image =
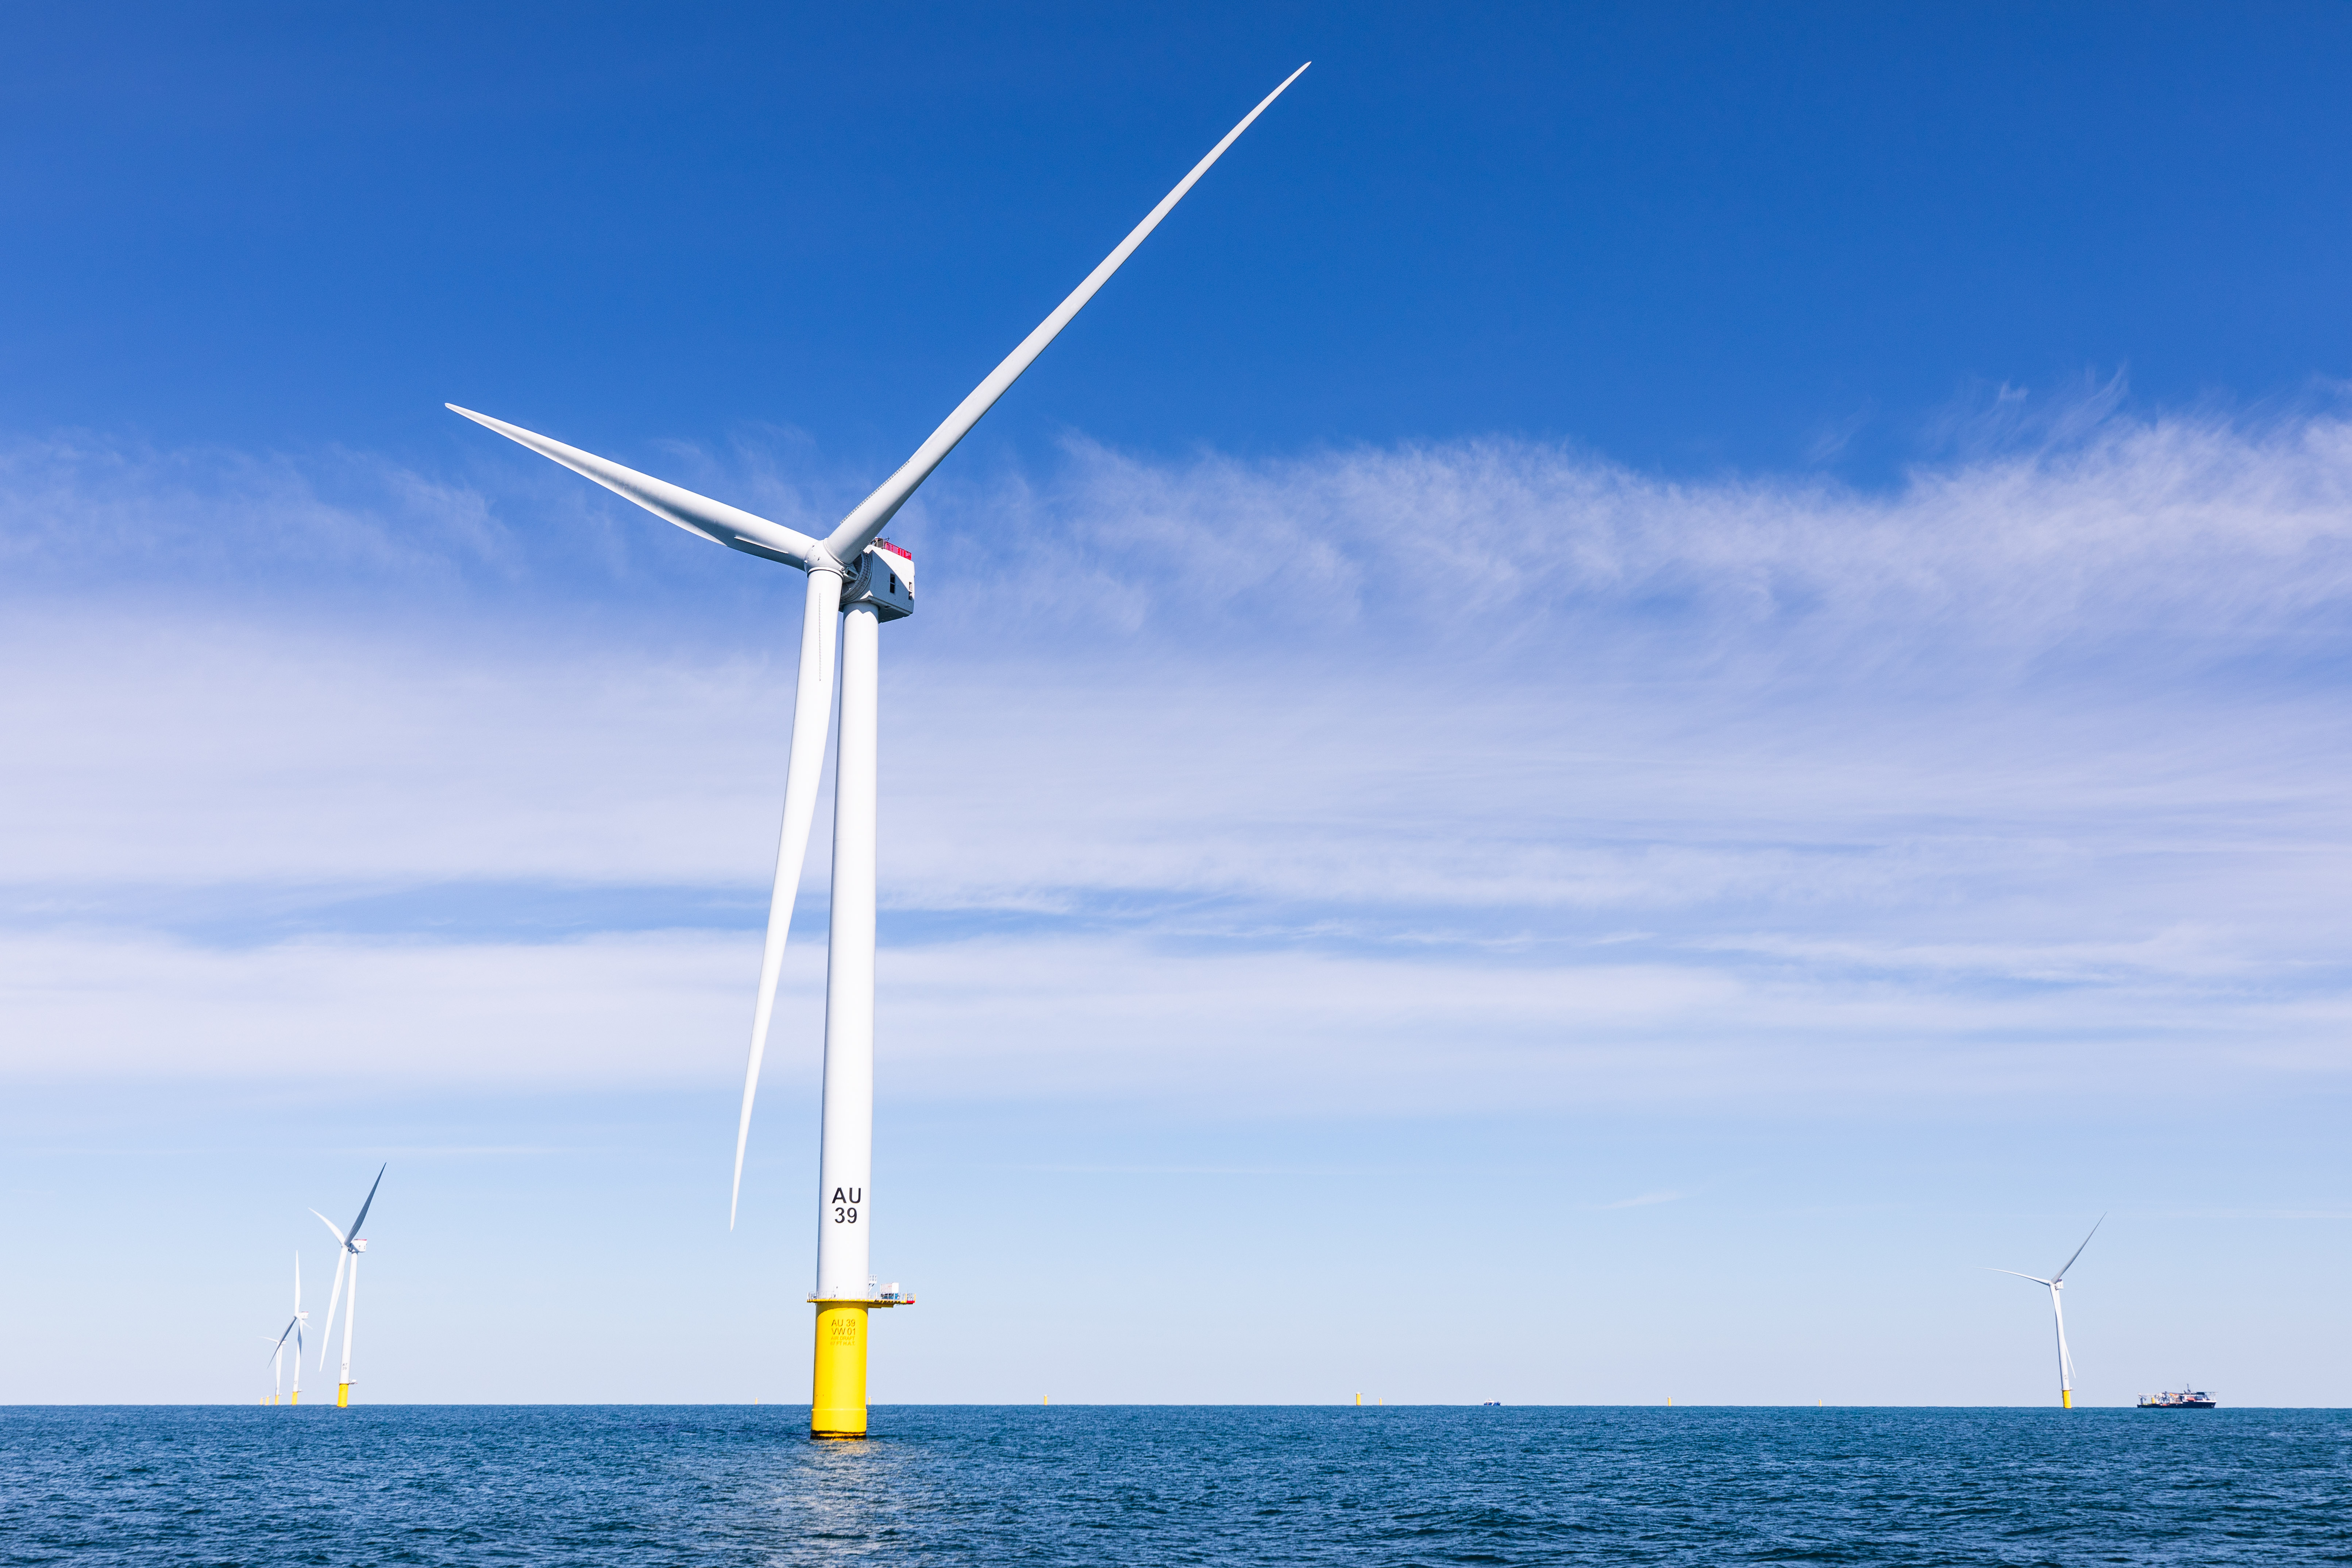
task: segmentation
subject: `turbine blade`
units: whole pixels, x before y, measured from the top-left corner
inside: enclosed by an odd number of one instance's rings
[[[278,1338],[273,1350],[273,1356],[281,1350],[288,1337],[294,1332],[296,1326],[295,1321],[289,1321],[289,1324]]]
[[[347,1249],[338,1252],[336,1272],[322,1338],[320,1369],[323,1369],[332,1338],[334,1313],[342,1288],[345,1265],[352,1255]]]
[[[350,1230],[350,1235],[354,1238],[359,1237],[361,1229],[385,1170],[388,1169],[388,1161],[380,1170],[362,1207]]]
[[[2047,1287],[2053,1285],[2054,1281],[2011,1270],[1994,1268],[1988,1271],[2000,1272],[2020,1278],[2024,1278],[2038,1283],[2043,1284]]]
[[[890,478],[847,515],[824,542],[824,547],[836,561],[854,563],[909,497],[1049,344],[1236,139],[1308,68],[1304,63],[1227,133],[1053,312],[1010,353],[955,409]]]
[[[716,543],[804,568],[815,549],[815,541],[796,531],[508,423],[451,404],[444,406],[566,467],[690,532]]]
[[[2102,1226],[2106,1215],[2103,1214],[2075,1252],[2057,1272],[2053,1282],[2063,1281],[2065,1275],[2087,1247],[2089,1240],[2095,1236],[2096,1230]]]
[[[829,722],[842,578],[831,572],[813,571],[808,574],[800,662],[779,848],[740,1111],[730,1215],[730,1229],[734,1228],[753,1105],[792,915],[813,825]]]
[[[334,1227],[325,1215],[315,1209],[310,1209],[315,1216],[320,1218],[321,1222],[336,1238],[340,1247],[348,1245],[343,1232]],[[340,1275],[341,1266],[339,1260],[338,1271]]]

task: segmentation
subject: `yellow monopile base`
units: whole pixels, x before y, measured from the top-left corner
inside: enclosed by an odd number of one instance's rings
[[[863,1302],[818,1301],[816,1314],[811,1434],[819,1438],[864,1438],[867,1433],[866,1377],[868,1309]]]
[[[297,1389],[292,1394],[289,1401],[289,1405],[299,1405],[299,1393]]]
[[[2062,1389],[2062,1408],[2071,1409],[2071,1389]]]
[[[349,1402],[349,1392],[351,1384],[347,1383],[338,1384],[337,1405],[339,1408],[348,1407]]]

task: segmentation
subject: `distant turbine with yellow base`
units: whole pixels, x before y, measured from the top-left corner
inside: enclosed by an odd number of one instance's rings
[[[2043,1284],[2049,1289],[2055,1324],[2061,1386],[2062,1407],[2071,1409],[2071,1397],[2074,1371],[2064,1332],[2061,1296],[2064,1277],[2104,1222],[2103,1215],[2066,1262],[2052,1278],[2044,1279],[2005,1269],[1990,1269]]]
[[[733,1226],[753,1106],[793,910],[814,822],[838,654],[841,731],[837,757],[824,1043],[818,1247],[811,1429],[815,1437],[865,1436],[869,1311],[913,1303],[913,1297],[877,1284],[870,1269],[879,626],[914,613],[912,556],[879,537],[890,519],[1221,155],[1307,67],[1302,65],[1221,140],[1083,282],[973,390],[898,469],[821,540],[495,418],[449,405],[456,412],[562,464],[700,538],[807,573],[793,721],[778,854],[741,1106],[730,1223]]]
[[[349,1269],[349,1298],[344,1303],[342,1350],[337,1395],[338,1408],[347,1407],[352,1379],[351,1373],[352,1350],[356,1305],[358,1264],[367,1244],[360,1233],[388,1163],[382,1167],[348,1233],[337,1229],[324,1215],[311,1209],[336,1238],[341,1251],[322,1342],[320,1366],[323,1370],[329,1344],[333,1339],[336,1302],[343,1298],[346,1264]]]
[[[273,1367],[281,1362],[289,1337],[293,1347],[293,1380],[289,1405],[299,1405],[301,1361],[304,1352],[303,1335],[309,1316],[301,1305],[301,1285],[299,1251],[295,1259],[293,1314],[276,1343],[273,1353]]]

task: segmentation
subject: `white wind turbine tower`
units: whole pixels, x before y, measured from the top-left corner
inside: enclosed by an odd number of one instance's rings
[[[322,1338],[320,1368],[324,1367],[329,1346],[333,1338],[335,1306],[344,1291],[346,1265],[349,1269],[349,1298],[345,1307],[337,1407],[348,1407],[351,1375],[352,1342],[355,1318],[358,1264],[367,1244],[360,1232],[388,1163],[380,1171],[348,1233],[337,1229],[322,1214],[311,1209],[335,1237],[339,1246],[337,1271]]]
[[[294,1376],[290,1404],[299,1405],[300,1368],[304,1346],[303,1340],[309,1314],[302,1309],[299,1257],[298,1253],[295,1262],[293,1315],[278,1340],[273,1361],[281,1360],[289,1336],[292,1341],[294,1354]]]
[[[2029,1279],[2042,1284],[2048,1289],[2055,1323],[2062,1399],[2062,1407],[2071,1409],[2071,1394],[2074,1371],[2064,1332],[2061,1293],[2065,1275],[2104,1222],[2104,1214],[2067,1261],[2053,1276],[2046,1279],[1998,1268],[1990,1270]]]
[[[939,465],[1246,128],[1307,68],[1303,64],[1223,137],[1128,236],[952,412],[902,465],[821,540],[497,419],[450,405],[454,411],[565,466],[698,537],[807,574],[798,677],[780,840],[740,1112],[730,1220],[732,1228],[751,1113],[786,938],[813,821],[825,745],[838,637],[841,732],[837,760],[824,1043],[817,1274],[809,1300],[817,1307],[811,1432],[819,1436],[862,1437],[866,1430],[866,1374],[868,1309],[912,1303],[895,1290],[877,1291],[870,1271],[878,626],[913,614],[911,556],[879,538],[884,527]]]

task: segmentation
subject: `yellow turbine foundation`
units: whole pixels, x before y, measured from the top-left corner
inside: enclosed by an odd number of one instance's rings
[[[2071,1409],[2071,1389],[2062,1389],[2062,1408]]]
[[[812,1437],[831,1439],[863,1439],[867,1434],[866,1374],[869,1310],[914,1305],[913,1297],[890,1300],[835,1300],[811,1298],[816,1310],[811,1422]]]
[[[864,1438],[867,1430],[866,1384],[868,1310],[864,1302],[818,1301],[816,1313],[811,1434],[819,1438]]]
[[[289,1400],[289,1405],[299,1405],[299,1392],[296,1389]]]
[[[338,1384],[337,1405],[339,1408],[348,1407],[349,1400],[349,1390],[352,1385],[348,1383],[342,1383]]]

